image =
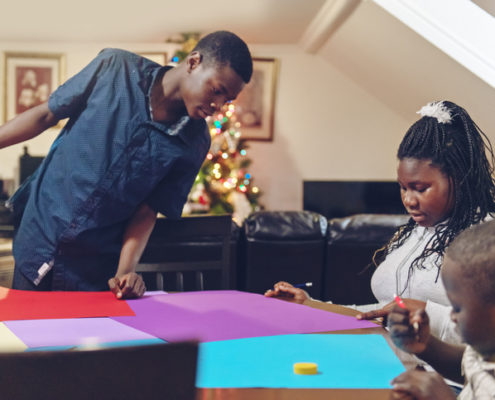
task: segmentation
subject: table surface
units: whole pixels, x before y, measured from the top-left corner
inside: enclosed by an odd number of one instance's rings
[[[228,400],[232,399],[239,400],[347,400],[361,399],[372,400],[388,400],[390,395],[390,389],[285,389],[263,388],[226,388],[219,389],[210,388],[206,389],[198,389],[196,400]],[[356,310],[333,304],[311,300],[308,300],[303,303],[308,306],[345,315],[354,316],[359,313]],[[390,341],[387,332],[382,326],[377,324],[377,328],[365,328],[328,332],[321,332],[327,334],[382,334],[390,345]],[[410,367],[402,361],[406,368]]]

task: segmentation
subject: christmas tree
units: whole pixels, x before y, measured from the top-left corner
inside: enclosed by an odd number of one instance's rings
[[[235,221],[240,225],[247,216],[253,211],[257,211],[262,208],[258,202],[261,192],[253,183],[253,179],[248,170],[251,161],[247,156],[247,146],[241,138],[240,124],[237,120],[235,112],[235,104],[229,102],[221,110],[212,116],[207,118],[211,136],[211,147],[194,183],[184,210],[185,214],[204,213],[220,214],[232,213]]]

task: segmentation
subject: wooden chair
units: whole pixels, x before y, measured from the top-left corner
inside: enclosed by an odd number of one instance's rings
[[[179,220],[171,220],[164,218],[158,219],[138,265],[135,271],[146,273],[151,272],[156,274],[156,290],[164,290],[164,273],[175,272],[176,284],[175,290],[184,291],[184,273],[190,271],[195,272],[195,290],[204,290],[204,271],[220,270],[221,274],[221,289],[230,289],[230,240],[232,220],[231,215],[225,215],[213,216],[203,216],[185,217]]]
[[[92,350],[37,351],[9,353],[0,353],[0,399],[37,400],[43,399],[58,400],[117,399],[121,400],[132,399],[165,399],[190,400],[195,398],[195,384],[198,347],[197,343],[179,343],[107,348]]]

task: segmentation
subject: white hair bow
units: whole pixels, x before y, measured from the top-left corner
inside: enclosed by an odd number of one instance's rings
[[[427,116],[432,117],[437,119],[438,123],[450,123],[452,119],[449,109],[444,105],[442,101],[438,101],[434,102],[431,102],[421,108],[417,113],[423,116]]]

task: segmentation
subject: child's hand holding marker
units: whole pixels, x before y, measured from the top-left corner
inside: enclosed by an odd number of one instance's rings
[[[414,311],[410,311],[403,300],[397,294],[394,298],[396,305],[388,315],[388,321],[387,325],[392,339],[397,346],[402,349],[413,354],[419,354],[425,350],[430,334],[429,319],[424,309],[418,309]]]
[[[407,309],[407,307],[404,302],[399,296],[400,295],[395,294],[394,297],[395,302],[403,309]],[[415,333],[417,336],[419,329],[419,323],[418,321],[414,321],[412,324]]]

